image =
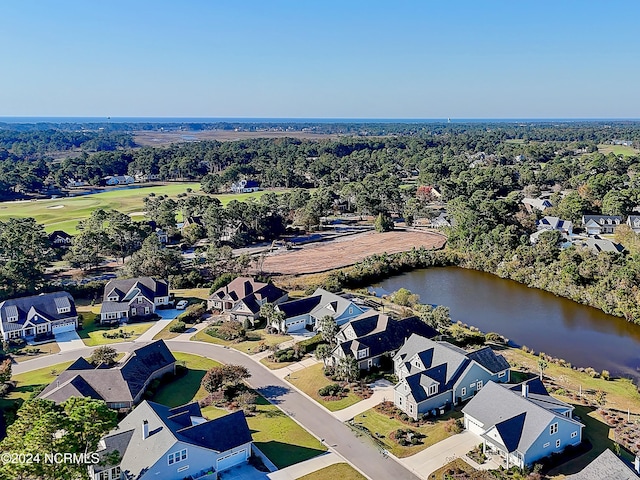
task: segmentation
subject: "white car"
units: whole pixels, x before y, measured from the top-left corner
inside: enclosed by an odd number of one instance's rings
[[[182,300],[178,302],[176,306],[176,309],[181,310],[185,309],[189,302],[186,300]]]

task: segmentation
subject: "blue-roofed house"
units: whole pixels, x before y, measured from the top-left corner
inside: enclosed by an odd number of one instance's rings
[[[405,343],[394,357],[394,372],[400,381],[394,388],[394,402],[397,407],[416,420],[419,415],[448,406],[456,405],[471,398],[489,381],[508,382],[510,377],[510,366],[503,356],[497,354],[488,346],[472,352],[468,352],[447,342],[433,340],[414,334]]]
[[[483,444],[484,452],[501,460],[506,467],[517,466],[522,468],[554,453],[560,452],[570,445],[578,445],[582,439],[582,428],[585,426],[573,418],[573,406],[552,397],[538,378],[516,385],[503,385],[489,381],[463,409],[465,428],[478,435]]]
[[[0,302],[0,332],[3,340],[9,340],[21,338],[28,339],[41,335],[54,334],[73,331],[77,328],[78,316],[73,298],[68,292],[54,292],[49,293],[7,300]]]
[[[102,461],[89,467],[90,479],[95,480],[135,479],[140,480],[181,480],[185,478],[204,480],[215,480],[222,471],[247,462],[252,451],[252,437],[243,412],[239,411],[211,420],[204,418],[198,404],[194,403],[172,408],[145,400],[120,422],[117,428],[101,439],[98,452]],[[112,454],[117,451],[119,460],[113,462]]]
[[[287,332],[302,330],[306,328],[317,330],[319,326],[318,323],[320,319],[327,315],[333,317],[339,327],[354,318],[369,310],[369,308],[358,304],[347,298],[327,291],[319,287],[311,296],[282,303],[275,308],[284,313],[286,317],[284,326]],[[272,324],[272,328],[279,329],[279,325]]]
[[[561,219],[557,217],[549,216],[545,216],[536,222],[536,227],[538,231],[543,230],[556,230],[567,235],[571,235],[573,231],[573,225],[571,221]]]

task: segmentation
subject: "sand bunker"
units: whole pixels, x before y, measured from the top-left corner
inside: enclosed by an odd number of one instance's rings
[[[53,205],[55,206],[51,206],[45,207],[48,209],[59,209],[64,208],[64,205]]]

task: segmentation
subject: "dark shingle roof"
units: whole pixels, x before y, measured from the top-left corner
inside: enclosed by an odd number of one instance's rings
[[[0,320],[4,331],[19,329],[25,322],[28,319],[37,324],[44,323],[77,316],[74,300],[72,296],[67,292],[56,292],[6,300],[0,303]],[[58,313],[58,307],[65,307],[70,309],[70,312]],[[18,322],[8,322],[8,318],[17,314],[18,318]]]
[[[137,277],[139,278],[123,279],[114,279],[108,282],[104,289],[103,302],[107,302],[107,296],[114,290],[121,295],[125,294],[134,287],[139,288],[143,295],[152,300],[156,297],[163,297],[169,295],[169,288],[168,283],[164,280],[159,279],[157,280],[151,277]]]
[[[580,472],[565,477],[565,480],[602,480],[606,479],[625,480],[638,480],[640,477],[622,459],[618,457],[610,450],[606,449]]]
[[[493,373],[498,373],[511,367],[504,357],[500,355],[496,355],[494,351],[488,346],[467,354],[468,359],[475,361]]]
[[[287,318],[293,317],[310,313],[313,309],[317,307],[323,297],[319,296],[314,296],[290,301],[279,304],[277,308],[285,314]]]

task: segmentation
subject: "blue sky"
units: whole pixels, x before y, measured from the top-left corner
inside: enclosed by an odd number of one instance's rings
[[[637,33],[640,4],[637,0],[621,1],[558,0],[500,1],[482,0],[466,1],[286,0],[120,1],[26,0],[0,3],[0,41],[2,56],[0,79],[0,116],[94,116],[369,118],[640,118],[640,37]]]

